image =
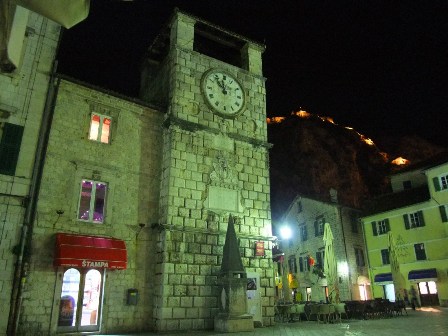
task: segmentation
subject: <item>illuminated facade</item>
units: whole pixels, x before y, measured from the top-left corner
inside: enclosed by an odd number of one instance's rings
[[[36,119],[32,136],[26,135],[14,152],[20,152],[17,171],[1,178],[7,195],[1,214],[8,219],[5,234],[10,240],[4,254],[9,269],[2,287],[2,298],[10,298],[13,282],[20,286],[15,312],[19,335],[93,332],[112,333],[155,331],[213,329],[215,317],[220,310],[217,282],[229,216],[233,215],[243,263],[251,283],[251,303],[247,309],[256,323],[268,326],[274,322],[274,290],[270,201],[265,79],[262,74],[262,56],[264,46],[195,17],[177,11],[148,51],[141,80],[141,99],[132,99],[57,75],[51,81],[49,75],[60,27],[47,22],[45,34],[54,33],[48,43],[42,35],[45,62],[35,62],[38,71],[45,65],[45,76],[37,76],[36,89],[31,91],[23,106],[32,106]],[[21,249],[14,250],[25,261],[17,276],[13,276],[17,256],[9,251],[20,243],[20,228],[24,226],[22,205],[26,205],[29,181],[23,180],[22,175],[30,177],[43,110],[47,115],[41,129],[43,142],[39,160],[38,189]],[[0,334],[6,333],[8,306],[3,304],[2,309]],[[4,84],[15,76],[20,84],[20,74],[0,76]],[[15,115],[8,116],[11,123],[20,124]],[[31,99],[39,94],[37,102]],[[43,19],[36,15],[37,23]]]
[[[446,252],[446,247],[448,243],[448,222],[447,218],[448,196],[448,157],[445,152],[426,161],[409,167],[391,176],[392,194],[385,195],[373,201],[368,211],[362,219],[365,233],[371,275],[373,282],[372,290],[374,297],[384,297],[392,300],[410,297],[411,287],[418,293],[417,297],[421,305],[448,305],[448,283],[447,274],[448,258]],[[395,245],[394,252],[398,260],[400,274],[394,284],[392,276],[389,244],[388,237],[390,231],[395,239]],[[403,283],[402,290],[396,290],[398,280]]]
[[[355,209],[337,204],[336,191],[332,192],[334,202],[325,202],[299,195],[292,203],[276,229],[280,229],[283,225],[289,227],[292,232],[291,238],[286,240],[281,238],[280,248],[284,253],[285,270],[290,274],[290,279],[295,278],[298,282],[290,282],[290,290],[298,293],[297,301],[326,301],[328,295],[326,279],[318,276],[318,269],[322,270],[325,246],[323,239],[324,229],[324,224],[329,222],[334,238],[334,248],[337,264],[339,283],[339,296],[341,301],[352,300],[364,300],[370,298],[370,282],[367,276],[367,265],[364,256],[364,246],[362,228],[359,221],[360,211]],[[282,266],[278,264],[277,277],[281,276]],[[283,296],[283,291],[278,290],[279,299]]]

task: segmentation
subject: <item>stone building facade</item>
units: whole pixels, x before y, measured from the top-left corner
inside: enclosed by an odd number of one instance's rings
[[[319,276],[317,270],[323,270],[325,245],[323,238],[325,223],[329,223],[334,237],[333,243],[339,282],[339,296],[341,301],[354,300],[364,300],[370,298],[370,282],[368,276],[367,260],[363,257],[365,249],[362,228],[359,221],[360,211],[334,202],[325,202],[305,196],[298,195],[291,204],[283,218],[282,225],[288,226],[292,233],[291,239],[280,241],[280,247],[284,254],[283,264],[278,265],[277,276],[281,277],[282,271],[288,273],[296,279],[296,283],[290,282],[291,292],[295,290],[298,294],[297,300],[304,301],[326,302],[328,295],[326,279]],[[285,294],[279,289],[278,294],[280,298]],[[333,197],[336,201],[336,193]]]
[[[46,99],[60,31],[59,25],[37,14],[17,6],[12,10],[2,14],[2,20],[9,19],[13,33],[6,39],[2,35],[2,55],[13,52],[17,61],[15,70],[2,57],[0,75],[0,303],[0,334],[5,336],[11,311],[10,307],[16,305],[11,300],[11,293],[18,288],[13,286],[21,282],[15,271],[23,234],[33,216],[31,206],[34,200],[31,196],[36,185],[35,172],[35,159],[40,139],[40,130],[46,104]],[[3,9],[8,6],[6,1]]]
[[[233,215],[243,263],[249,276],[257,282],[257,291],[248,310],[259,324],[272,325],[274,318],[274,289],[271,228],[265,80],[262,75],[263,46],[195,17],[176,11],[170,22],[149,49],[142,74],[141,100],[134,100],[59,76],[52,83],[52,118],[29,251],[31,255],[18,325],[18,333],[31,335],[56,333],[157,331],[211,329],[219,308],[217,278],[220,267],[229,214]],[[221,96],[220,102],[236,109],[236,113],[214,108],[206,94]],[[207,92],[206,78],[214,71],[220,76],[215,92]],[[231,88],[242,89],[243,95],[231,92]],[[245,102],[240,110],[238,104],[241,98]]]

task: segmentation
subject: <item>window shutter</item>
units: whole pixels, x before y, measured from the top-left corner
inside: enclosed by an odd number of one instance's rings
[[[303,240],[306,241],[307,239],[307,228],[305,225],[303,232]]]
[[[441,216],[442,222],[447,222],[448,220],[445,206],[443,205],[441,206],[439,206],[439,208]]]
[[[434,177],[433,180],[434,186],[436,191],[440,191],[441,189],[441,188],[440,184],[439,179],[438,177]]]
[[[407,214],[403,215],[406,231],[407,230],[411,229],[410,228],[409,218]]]
[[[7,175],[14,175],[19,155],[21,143],[23,132],[23,126],[21,126],[9,123],[5,123],[3,127],[3,132],[0,144],[0,173]]]
[[[421,223],[421,226],[425,226],[424,216],[423,215],[423,211],[418,211],[418,215]]]
[[[317,220],[315,221],[314,222],[315,236],[318,236],[318,224]]]
[[[303,257],[299,257],[299,266],[300,272],[303,272]]]
[[[372,225],[372,227],[373,235],[376,236],[378,235],[377,230],[376,222],[375,221],[371,223]]]
[[[390,230],[390,226],[389,219],[385,219],[386,231],[387,232],[391,231]]]

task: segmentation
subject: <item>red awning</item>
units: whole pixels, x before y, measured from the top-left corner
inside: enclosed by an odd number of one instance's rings
[[[95,236],[90,236],[56,233],[56,247],[54,263],[55,266],[69,266],[76,267],[97,268],[126,269],[127,261],[126,245],[124,241],[119,239]]]

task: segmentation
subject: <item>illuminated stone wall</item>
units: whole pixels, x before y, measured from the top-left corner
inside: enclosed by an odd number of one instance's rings
[[[19,156],[14,176],[0,174],[0,303],[0,335],[6,334],[10,304],[12,285],[14,281],[13,276],[16,257],[11,250],[20,243],[20,234],[24,219],[25,207],[25,200],[28,196],[40,125],[47,92],[49,78],[60,30],[60,26],[49,20],[23,9],[21,13],[27,17],[24,37],[23,35],[22,59],[16,70],[11,73],[0,72],[0,138],[3,127],[3,122],[19,125],[24,127]]]
[[[264,79],[261,75],[261,47],[248,42],[242,50],[245,69],[231,65],[193,50],[197,20],[177,12],[171,24],[170,41],[171,49],[161,69],[170,79],[170,99],[165,123],[160,205],[160,229],[158,257],[159,268],[155,304],[155,321],[157,330],[200,329],[213,329],[213,320],[218,311],[218,289],[217,282],[229,213],[237,217],[236,232],[240,240],[241,256],[247,272],[257,272],[260,276],[262,323],[267,326],[273,324],[274,308],[274,285],[272,276],[270,199],[267,132],[266,125],[266,96]],[[224,69],[236,77],[245,89],[247,102],[242,114],[234,118],[223,118],[216,114],[206,103],[201,91],[201,80],[205,72],[212,68]],[[265,243],[265,256],[255,256],[255,244],[258,240]]]

